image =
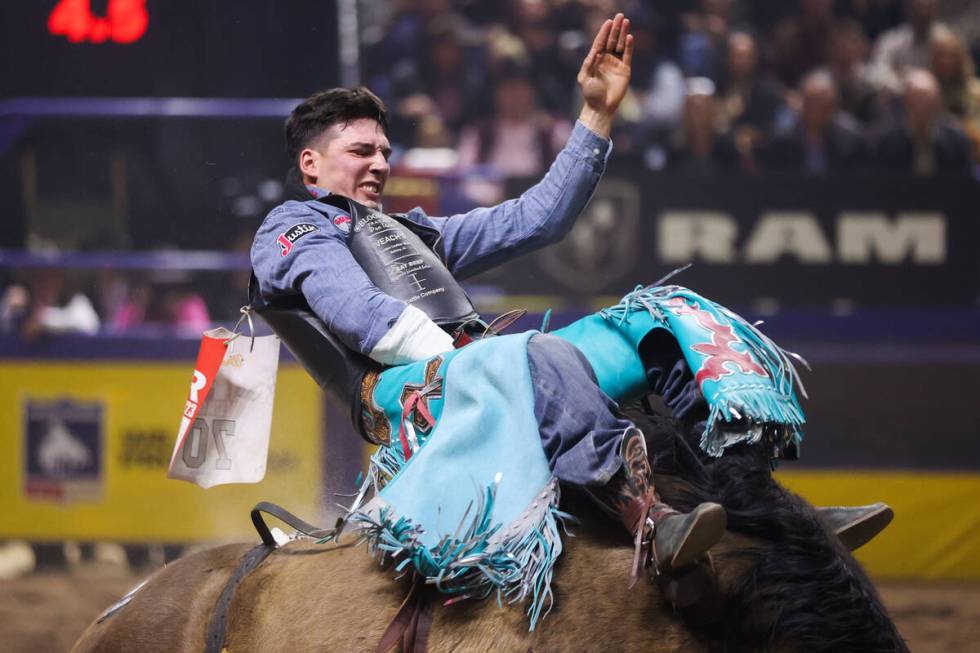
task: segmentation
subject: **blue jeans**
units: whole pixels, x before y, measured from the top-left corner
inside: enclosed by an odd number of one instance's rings
[[[553,472],[559,480],[581,486],[605,485],[622,465],[621,447],[624,431],[634,424],[619,413],[619,406],[599,388],[591,365],[574,345],[558,337],[543,334],[532,337],[528,344],[528,358],[534,394],[535,412],[543,448]],[[697,403],[697,390],[692,375],[672,338],[658,344],[643,358],[652,391],[661,396],[677,417],[681,417]]]

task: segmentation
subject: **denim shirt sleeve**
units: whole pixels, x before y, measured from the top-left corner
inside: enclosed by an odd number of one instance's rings
[[[333,223],[332,216],[340,211],[326,205],[321,212],[302,202],[290,201],[274,209],[266,218],[257,233],[251,249],[251,261],[262,295],[268,298],[301,293],[314,311],[340,340],[353,350],[368,355],[405,309],[406,304],[384,293],[373,284],[351,254],[347,244],[348,234]],[[316,227],[297,238],[287,252],[278,239],[300,224]]]
[[[487,208],[479,208],[466,213],[443,218],[435,217],[428,218],[441,233],[447,266],[458,279],[477,274],[523,254],[556,242],[566,235],[592,196],[600,178],[611,150],[611,141],[596,134],[577,121],[568,142],[558,155],[543,179],[518,198]]]

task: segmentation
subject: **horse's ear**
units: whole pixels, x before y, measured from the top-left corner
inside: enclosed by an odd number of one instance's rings
[[[853,551],[870,541],[889,525],[894,516],[893,510],[885,503],[879,502],[865,506],[841,507],[822,507],[817,509],[817,513],[821,521],[827,529],[834,534],[849,551]]]

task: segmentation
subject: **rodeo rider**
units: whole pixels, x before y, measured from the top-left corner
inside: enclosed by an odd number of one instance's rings
[[[366,88],[322,90],[295,107],[285,125],[287,152],[294,167],[290,191],[294,197],[271,211],[257,232],[250,254],[254,272],[252,303],[256,309],[306,304],[323,323],[331,370],[324,384],[352,408],[352,419],[364,436],[372,439],[372,414],[361,398],[370,396],[371,367],[400,365],[429,358],[462,345],[486,329],[458,281],[555,242],[567,234],[595,191],[611,149],[610,133],[616,111],[629,86],[633,48],[630,21],[620,14],[602,25],[576,77],[585,102],[571,136],[542,180],[518,198],[450,217],[430,217],[417,207],[408,213],[384,217],[386,233],[393,234],[414,267],[391,276],[384,266],[384,238],[372,238],[376,228],[352,229],[351,211],[382,212],[381,198],[389,172],[388,116],[382,101]],[[544,334],[531,337],[527,355],[534,389],[534,412],[549,465],[558,480],[583,487],[618,518],[656,563],[654,572],[670,574],[699,560],[724,533],[725,515],[722,506],[708,502],[683,515],[661,501],[655,491],[643,434],[618,412],[617,405],[597,387],[594,370],[575,346],[560,338]],[[645,363],[649,384],[679,418],[695,421],[704,404],[683,357],[671,351]],[[825,509],[831,527],[840,530],[867,517],[875,508]],[[321,376],[324,362],[306,359],[307,369],[319,367]]]

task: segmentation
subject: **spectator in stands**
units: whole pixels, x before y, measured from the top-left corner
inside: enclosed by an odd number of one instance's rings
[[[975,125],[980,117],[980,81],[975,74],[974,65],[964,43],[957,34],[947,27],[940,24],[932,31],[930,69],[939,84],[944,108],[948,112],[963,122],[963,126]]]
[[[769,34],[780,22],[797,14],[799,10],[798,2],[787,2],[787,0],[753,0],[749,2],[741,0],[739,4],[742,21],[737,24],[743,28],[750,26],[758,34]]]
[[[450,15],[452,11],[452,0],[394,0],[384,34],[377,48],[377,53],[382,55],[378,64],[384,69],[403,60],[414,58],[420,52],[424,39],[426,25],[437,17]]]
[[[200,285],[189,271],[177,269],[158,269],[134,278],[125,297],[114,314],[109,317],[110,328],[117,332],[136,331],[147,328],[152,329],[167,328],[172,329],[180,335],[196,337],[212,326],[208,305],[198,291]],[[241,298],[241,289],[236,289],[235,297]]]
[[[374,30],[369,25],[362,37],[361,65],[366,78],[381,96],[397,98],[396,87],[404,68],[415,69],[415,59],[423,41],[421,37],[426,18],[420,12],[411,0],[392,0],[384,13],[383,17],[373,16],[379,22]]]
[[[784,107],[778,87],[773,80],[762,73],[758,67],[758,52],[755,38],[746,31],[736,31],[729,36],[725,72],[719,85],[716,97],[716,129],[721,132],[738,131],[740,140],[750,141],[753,147],[773,128],[778,116]]]
[[[135,278],[127,285],[125,295],[107,316],[110,330],[117,332],[122,332],[135,329],[145,324],[153,295],[152,286],[141,276]]]
[[[631,9],[631,28],[635,45],[631,86],[620,106],[613,132],[613,140],[619,158],[642,157],[646,148],[655,143],[661,146],[681,123],[685,93],[684,75],[673,57],[675,38],[667,31],[658,13],[641,6],[639,10]],[[586,16],[587,20],[600,27],[606,15],[605,10],[596,10]]]
[[[980,82],[975,73],[974,64],[962,39],[950,29],[944,26],[937,26],[932,35],[930,68],[939,83],[944,109],[953,117],[970,140],[974,161],[980,161]]]
[[[766,168],[772,171],[800,173],[809,176],[822,176],[852,170],[860,164],[864,150],[860,124],[851,116],[840,110],[838,88],[831,74],[826,71],[816,71],[807,75],[801,84],[802,108],[791,128],[779,134],[760,151],[760,159]]]
[[[465,119],[474,116],[480,106],[486,106],[484,91],[486,85],[483,62],[472,49],[465,48],[462,41],[467,29],[457,17],[450,15],[435,18],[426,25],[422,49],[418,57],[402,64],[393,74],[394,93],[397,97],[392,124],[394,135],[406,144],[424,147],[449,147],[455,145],[455,136]]]
[[[906,22],[881,34],[876,41],[871,55],[870,70],[871,81],[878,90],[898,96],[903,92],[903,78],[906,72],[913,68],[924,68],[929,65],[931,33],[937,23],[935,19],[937,0],[906,0],[905,5]]]
[[[22,305],[5,308],[0,313],[11,313],[12,323],[18,326],[23,337],[29,341],[51,334],[78,334],[93,335],[99,331],[100,319],[88,297],[77,288],[77,279],[69,279],[64,269],[51,268],[38,270],[30,275],[24,291],[8,290],[4,301],[20,301]],[[20,308],[20,315],[15,315]]]
[[[716,82],[721,75],[731,15],[735,3],[731,0],[699,0],[697,10],[685,13],[681,17],[683,31],[678,41],[678,56],[680,65],[686,77],[706,77]]]
[[[196,337],[212,326],[207,305],[203,298],[195,289],[196,284],[185,283],[176,285],[163,289],[161,300],[164,320],[181,335]]]
[[[830,36],[836,20],[833,12],[834,0],[800,0],[801,11],[800,15],[783,20],[774,29],[771,36],[770,57],[771,68],[780,82],[790,89],[797,88],[803,75],[815,68],[825,66],[827,62],[830,43]]]
[[[18,331],[20,324],[25,316],[30,305],[30,296],[25,286],[19,283],[11,283],[5,287],[0,295],[0,333],[8,333]]]
[[[827,70],[833,77],[838,89],[840,108],[865,124],[871,124],[881,112],[878,100],[879,96],[872,84],[866,59],[869,48],[869,43],[860,25],[853,20],[847,19],[837,23],[832,31]]]
[[[883,133],[874,145],[874,161],[883,169],[922,176],[947,175],[970,175],[973,171],[969,141],[960,129],[944,115],[939,85],[934,76],[928,70],[914,69],[906,74],[903,103],[904,113],[901,121]]]
[[[844,0],[836,4],[840,16],[854,21],[860,25],[865,36],[873,41],[883,32],[901,24],[903,20],[902,0]]]
[[[464,128],[459,145],[460,166],[465,169],[477,165],[486,165],[509,177],[529,177],[541,175],[572,132],[568,121],[555,118],[539,105],[537,92],[527,70],[512,64],[501,71],[493,86],[493,115]]]
[[[710,175],[734,168],[737,164],[737,155],[731,140],[725,135],[718,135],[715,129],[716,109],[715,84],[707,78],[692,78],[687,81],[687,86],[682,129],[678,131],[666,155],[666,169],[670,171],[698,175]]]
[[[523,43],[529,58],[528,74],[539,95],[539,102],[550,112],[562,115],[568,112],[576,95],[574,85],[567,83],[577,75],[581,57],[579,52],[569,53],[560,46],[556,17],[561,14],[552,11],[552,3],[548,0],[511,0],[510,24],[513,32]]]
[[[974,61],[980,59],[980,3],[975,0],[943,0],[937,8],[937,16],[939,20],[952,27],[964,42],[968,50],[972,49]]]
[[[642,104],[642,121],[645,127],[656,133],[669,133],[681,123],[685,98],[685,84],[683,74],[679,66],[669,55],[669,50],[662,33],[662,26],[657,17],[640,13],[639,20],[635,17],[631,25],[635,37],[634,70],[633,74],[634,86],[641,88]]]

